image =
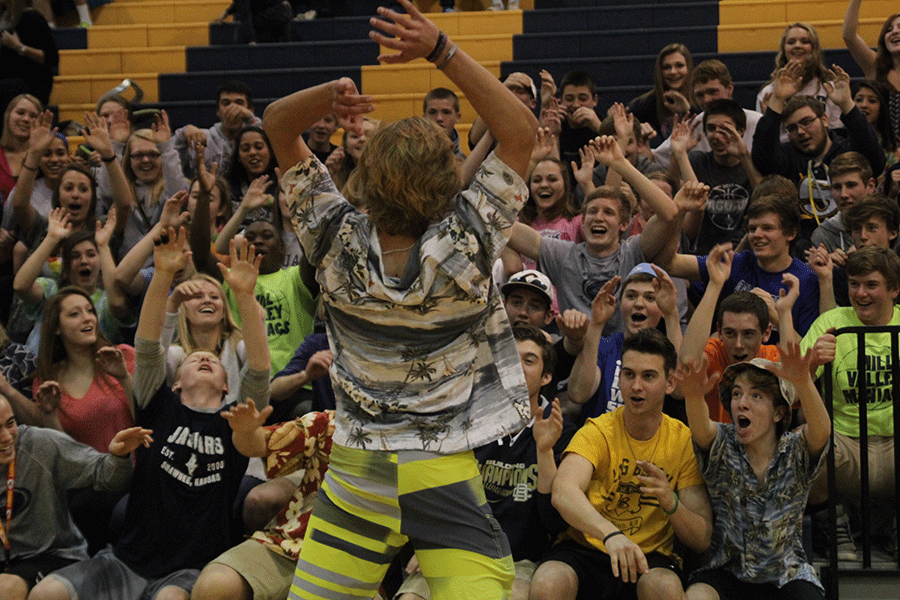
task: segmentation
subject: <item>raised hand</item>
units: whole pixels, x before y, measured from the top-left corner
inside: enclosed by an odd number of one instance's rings
[[[98,349],[95,360],[99,368],[106,373],[119,380],[125,379],[130,375],[127,369],[127,365],[121,349],[115,346],[106,346]]]
[[[801,351],[799,343],[792,342],[779,345],[780,363],[765,364],[765,368],[781,379],[788,381],[798,388],[807,383],[811,383],[811,372],[810,368],[814,360],[814,349],[809,349],[804,355]]]
[[[651,265],[657,277],[652,281],[656,296],[656,302],[659,309],[663,316],[670,315],[677,312],[677,292],[674,283],[666,271],[654,264]]]
[[[565,111],[560,108],[558,100],[555,96],[551,96],[548,103],[548,107],[541,110],[540,125],[548,129],[553,134],[558,136],[561,130],[561,124]]]
[[[556,148],[556,136],[548,127],[538,127],[536,134],[534,147],[532,151],[532,155],[531,160],[534,165],[552,154]]]
[[[556,322],[560,332],[564,336],[574,342],[580,342],[586,336],[590,322],[590,317],[577,309],[566,309],[563,313],[556,316]]]
[[[730,278],[734,253],[730,244],[719,244],[713,248],[707,258],[706,265],[710,282],[722,286]]]
[[[663,103],[669,111],[677,115],[688,112],[690,109],[690,104],[683,94],[675,90],[668,90],[663,93]]]
[[[627,162],[622,150],[615,137],[609,136],[598,136],[591,141],[591,145],[596,159],[607,167],[612,168],[614,164],[618,163]]]
[[[823,83],[829,97],[834,104],[841,108],[842,113],[846,114],[855,106],[850,85],[850,76],[838,64],[833,64],[832,69],[828,71],[829,80]]]
[[[188,192],[184,191],[179,191],[165,201],[159,223],[163,231],[167,231],[170,228],[176,228],[180,227],[188,221],[190,216],[188,211],[184,210],[188,196]]]
[[[32,122],[28,148],[29,152],[38,157],[42,156],[44,151],[47,149],[54,138],[58,130],[57,128],[51,128],[53,120],[53,115],[51,111],[46,110]]]
[[[218,170],[218,162],[213,162],[208,170],[204,158],[205,152],[204,147],[197,142],[194,147],[197,164],[196,165],[197,177],[201,192],[210,193],[215,186],[216,175]],[[233,104],[229,106],[237,106]]]
[[[609,112],[612,116],[617,138],[624,144],[627,139],[633,135],[634,127],[634,118],[632,114],[627,112],[623,104],[616,102],[610,107]]]
[[[364,134],[362,115],[373,111],[375,107],[373,97],[368,95],[361,95],[352,79],[345,77],[337,81],[335,85],[332,107],[337,117],[339,126],[352,131],[359,135]]]
[[[230,268],[221,263],[217,263],[223,276],[223,280],[232,290],[236,294],[253,294],[259,272],[259,267],[262,260],[262,255],[256,255],[253,245],[249,244],[243,236],[238,236],[229,241],[230,255]]]
[[[237,404],[230,409],[222,412],[221,416],[227,419],[233,431],[237,434],[246,434],[251,432],[262,426],[273,409],[271,404],[258,411],[253,400],[248,398],[246,403],[241,403]]]
[[[203,286],[201,280],[189,279],[179,284],[174,288],[167,301],[167,308],[168,312],[176,312],[182,303],[193,298],[200,296],[203,292]]]
[[[541,106],[543,108],[549,108],[549,103],[551,98],[555,97],[557,89],[553,76],[545,69],[541,69],[540,74],[541,84],[540,88]]]
[[[709,186],[697,181],[689,181],[684,183],[675,195],[674,201],[679,210],[683,214],[690,212],[704,210],[707,202],[709,191]]]
[[[164,230],[154,241],[154,266],[157,271],[166,271],[173,274],[184,268],[192,253],[185,250],[187,235],[184,227],[180,227],[176,234],[175,228],[170,227],[167,232]]]
[[[591,316],[591,324],[596,325],[605,325],[613,315],[616,309],[616,302],[614,294],[621,280],[621,276],[615,276],[604,284],[598,292],[592,302],[591,307],[592,311]]]
[[[101,224],[101,220],[97,220],[95,228],[95,241],[97,244],[98,248],[108,247],[116,227],[117,219],[116,209],[114,207],[109,210],[105,224]]]
[[[126,457],[139,446],[143,446],[149,448],[153,441],[152,434],[152,430],[137,426],[131,428],[125,429],[118,432],[111,441],[108,448],[110,454],[121,457]]]
[[[423,58],[429,55],[436,46],[439,38],[439,31],[436,25],[428,19],[408,0],[397,0],[407,14],[405,15],[380,6],[377,11],[380,18],[372,17],[369,22],[375,29],[369,33],[370,38],[387,48],[398,52],[391,54],[382,53],[378,57],[379,62],[390,64],[406,63],[417,58]]]
[[[790,311],[799,297],[799,279],[794,275],[790,273],[784,273],[782,277],[782,282],[785,287],[779,290],[779,297],[775,302],[775,307],[777,312],[784,311]]]
[[[773,98],[779,99],[782,103],[797,93],[801,88],[805,68],[803,63],[797,59],[792,59],[783,67],[777,71],[773,84]],[[771,104],[771,98],[768,103]]]
[[[730,123],[720,123],[720,129],[724,134],[727,144],[726,150],[729,155],[739,158],[750,155],[750,152],[745,143],[742,135],[740,135],[734,125]]]
[[[680,154],[689,152],[696,145],[697,141],[692,138],[691,128],[685,119],[681,119],[675,123],[670,139],[670,144],[674,154]]]
[[[69,217],[68,210],[62,207],[58,207],[52,210],[48,218],[47,238],[48,237],[58,240],[66,239],[72,232],[72,225],[69,221]]]
[[[261,175],[253,180],[240,203],[249,211],[266,206],[272,205],[273,199],[273,195],[265,193],[270,179],[268,175]]]
[[[771,323],[775,326],[777,326],[779,322],[778,315],[775,306],[775,300],[769,292],[759,287],[754,287],[749,291],[761,299],[765,302],[769,313]]]
[[[691,361],[680,364],[675,374],[676,378],[679,382],[679,386],[686,400],[697,400],[705,398],[706,394],[713,390],[721,376],[721,372],[716,372],[708,376],[708,359],[704,353],[697,362]]]
[[[577,183],[581,186],[582,190],[590,190],[593,183],[593,172],[595,164],[595,160],[594,153],[589,145],[583,148],[579,148],[580,166],[574,161],[570,162],[573,174]]]
[[[532,431],[537,449],[540,452],[552,451],[554,446],[559,439],[563,429],[563,418],[559,400],[554,398],[549,416],[544,419],[544,412],[543,408],[539,410],[535,416]]]
[[[82,128],[81,132],[85,139],[85,142],[96,150],[101,156],[108,159],[115,156],[109,132],[109,126],[106,121],[92,112],[85,112],[84,115],[86,126]]]
[[[39,406],[42,413],[47,414],[52,413],[58,409],[61,399],[61,389],[59,385],[56,381],[46,381],[38,387],[35,399]]]
[[[168,116],[165,110],[162,110],[155,115],[155,121],[152,125],[153,136],[155,143],[160,144],[166,142],[171,138],[171,129]]]

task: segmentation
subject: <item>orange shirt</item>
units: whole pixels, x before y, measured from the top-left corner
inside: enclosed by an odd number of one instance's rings
[[[707,374],[711,375],[716,372],[723,373],[730,364],[723,342],[718,338],[709,338],[704,349],[709,364]],[[717,422],[730,423],[731,419],[721,402],[719,396],[718,385],[708,393],[705,399],[708,406],[710,419]],[[776,345],[761,345],[760,350],[756,357],[777,362],[781,359]]]

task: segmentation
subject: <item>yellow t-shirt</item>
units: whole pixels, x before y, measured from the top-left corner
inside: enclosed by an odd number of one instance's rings
[[[588,499],[598,512],[627,535],[646,554],[656,551],[679,560],[673,550],[674,530],[667,516],[658,505],[657,497],[640,492],[641,483],[637,476],[643,473],[636,465],[637,460],[649,461],[664,471],[676,491],[704,483],[692,448],[690,430],[683,423],[664,415],[659,429],[650,440],[642,441],[631,438],[626,432],[623,420],[624,406],[590,420],[575,434],[565,453],[575,453],[591,462],[594,470],[587,492]],[[603,541],[571,528],[568,535],[583,544],[606,552]]]

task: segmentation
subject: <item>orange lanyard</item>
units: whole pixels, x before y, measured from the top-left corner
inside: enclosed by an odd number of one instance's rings
[[[0,527],[0,539],[3,543],[5,553],[4,572],[8,566],[10,559],[10,542],[11,520],[13,508],[15,480],[15,458],[8,465],[6,487],[6,528]]]

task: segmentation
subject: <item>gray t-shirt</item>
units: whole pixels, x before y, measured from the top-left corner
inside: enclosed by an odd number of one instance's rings
[[[708,255],[716,244],[731,242],[736,246],[741,240],[745,231],[743,220],[752,190],[746,171],[740,163],[730,167],[724,166],[716,162],[712,152],[691,151],[689,155],[689,160],[698,180],[710,187],[709,196],[696,240],[693,240],[693,254]]]
[[[96,490],[119,491],[127,487],[132,471],[131,459],[100,453],[88,446],[78,443],[62,432],[44,428],[19,425],[19,436],[16,445],[16,471],[13,514],[10,529],[11,559],[31,559],[44,555],[77,560],[87,559],[87,544],[72,520],[68,508],[67,492],[72,489],[91,487]]]
[[[556,290],[560,312],[573,308],[591,315],[591,302],[604,284],[617,275],[625,279],[632,268],[645,260],[640,243],[640,236],[632,236],[621,243],[616,251],[606,257],[598,257],[588,252],[584,243],[577,244],[566,241],[547,238],[542,238],[539,256],[539,267],[551,280]],[[617,309],[604,328],[603,335],[608,336],[624,329],[620,313]]]

